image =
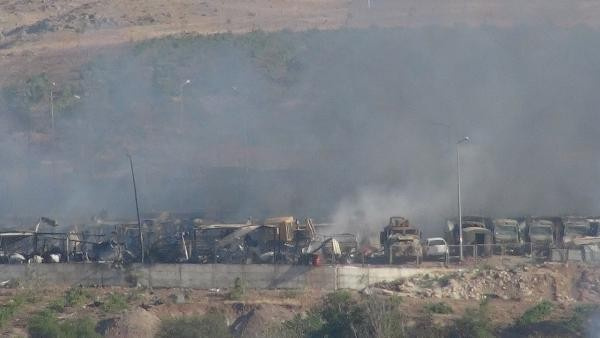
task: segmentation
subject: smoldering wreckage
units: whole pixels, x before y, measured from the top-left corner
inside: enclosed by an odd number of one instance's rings
[[[420,263],[427,258],[449,262],[458,257],[461,232],[465,256],[485,257],[497,254],[508,255],[526,255],[544,260],[562,261],[573,260],[600,261],[600,217],[550,217],[492,218],[466,215],[461,221],[448,220],[442,237],[423,239],[420,228],[411,224],[407,218],[397,216],[391,217],[379,235],[379,246],[365,238],[360,240],[355,233],[332,233],[333,224],[319,224],[308,218],[301,220],[291,216],[271,218],[260,221],[250,220],[237,224],[207,224],[199,218],[182,217],[164,213],[140,223],[96,220],[91,224],[65,226],[50,218],[41,217],[30,230],[6,230],[0,232],[0,263],[19,264],[77,262],[99,262],[122,266],[135,262],[156,263],[241,264],[302,264],[306,265],[359,263],[382,264]]]
[[[144,220],[140,229],[137,223],[99,221],[95,223],[82,226],[64,226],[51,219],[42,217],[32,231],[0,231],[0,262],[15,264],[30,263],[97,262],[121,265],[142,261],[149,263],[182,263],[265,264],[269,263],[288,264],[352,263],[358,256],[358,242],[355,234],[324,234],[322,229],[330,229],[328,224],[314,224],[310,218],[301,221],[292,217],[269,218],[258,224],[252,220],[238,224],[205,224],[201,219],[184,219],[171,217],[166,213],[157,218]]]

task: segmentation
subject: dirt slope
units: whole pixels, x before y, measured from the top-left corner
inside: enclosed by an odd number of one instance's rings
[[[585,25],[597,28],[600,23],[600,3],[580,0],[567,2],[555,0],[511,1],[453,0],[447,1],[379,0],[241,0],[200,1],[184,0],[165,1],[161,0],[35,0],[0,0],[0,72],[3,77],[20,73],[34,63],[36,71],[77,64],[78,57],[83,56],[97,48],[185,32],[192,32],[205,34],[219,32],[245,32],[257,29],[270,31],[285,29],[295,30],[379,26],[395,27],[468,25],[477,26],[482,25],[505,26],[542,23],[563,26]]]

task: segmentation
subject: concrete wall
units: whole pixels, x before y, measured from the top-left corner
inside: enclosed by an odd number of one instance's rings
[[[278,289],[283,288],[302,289],[306,288],[327,290],[344,289],[362,289],[368,285],[382,281],[391,281],[417,274],[450,272],[450,269],[425,269],[390,267],[323,266],[319,267],[283,265],[273,265],[173,264],[136,265],[126,269],[117,269],[105,264],[92,264],[75,263],[65,264],[0,265],[0,282],[12,279],[25,283],[44,283],[76,285],[123,286],[139,284],[157,288],[195,288],[202,289],[233,287],[236,278],[240,278],[248,288],[265,289]]]

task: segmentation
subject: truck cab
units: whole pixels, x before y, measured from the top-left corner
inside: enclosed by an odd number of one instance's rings
[[[531,219],[527,221],[527,236],[530,242],[534,244],[554,244],[554,224],[552,221],[545,219]]]
[[[494,239],[496,244],[519,244],[521,243],[519,223],[513,219],[493,219],[493,225]]]
[[[588,236],[591,228],[590,222],[584,218],[578,218],[568,217],[563,219],[563,244],[567,247],[574,246],[574,241],[576,238],[580,238]]]
[[[391,217],[388,224],[380,234],[380,244],[384,247],[385,255],[389,264],[393,264],[394,261],[403,258],[413,258],[417,260],[417,263],[420,263],[422,257],[421,232],[419,229],[411,227],[407,219],[400,217]]]

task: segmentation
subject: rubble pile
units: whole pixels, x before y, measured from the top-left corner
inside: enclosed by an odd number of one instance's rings
[[[511,300],[534,299],[551,292],[556,279],[550,274],[539,271],[532,271],[531,267],[524,267],[507,269],[502,267],[455,272],[444,274],[424,274],[404,279],[400,279],[393,282],[383,282],[375,284],[371,291],[385,293],[391,293],[406,297],[424,298],[479,299],[490,297]]]

